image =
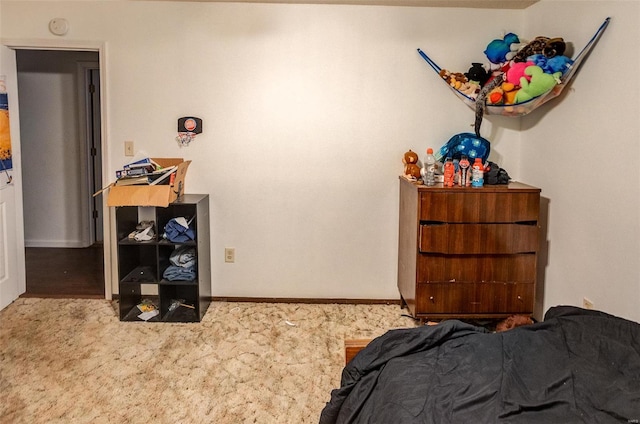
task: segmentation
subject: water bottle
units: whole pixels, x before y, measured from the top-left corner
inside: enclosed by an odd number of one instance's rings
[[[431,186],[435,185],[435,165],[436,161],[433,152],[433,148],[428,148],[426,152],[426,156],[423,162],[423,167],[421,170],[421,174],[423,181],[426,186]]]
[[[476,158],[472,167],[472,181],[471,183],[472,187],[482,187],[484,183],[484,167],[482,163],[482,158]]]

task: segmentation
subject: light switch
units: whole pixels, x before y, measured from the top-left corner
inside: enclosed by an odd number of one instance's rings
[[[134,142],[132,141],[126,141],[124,142],[125,152],[125,156],[134,156]]]

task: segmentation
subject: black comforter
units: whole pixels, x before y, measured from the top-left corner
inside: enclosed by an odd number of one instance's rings
[[[374,340],[344,368],[340,388],[332,391],[330,400],[322,411],[320,423],[380,423],[391,424],[414,423],[640,423],[640,324],[599,312],[563,306],[549,309],[542,322],[496,334],[453,319],[434,326],[394,330]]]

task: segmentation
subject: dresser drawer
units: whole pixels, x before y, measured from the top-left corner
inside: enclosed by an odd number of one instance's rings
[[[537,258],[535,253],[527,253],[525,254],[501,255],[455,255],[433,254],[419,254],[417,258],[417,283],[424,283],[437,281],[474,282],[519,282],[534,283],[536,276]]]
[[[418,284],[416,300],[417,304],[417,312],[424,315],[437,314],[527,314],[533,313],[534,297],[534,283],[474,283],[440,282],[438,283],[426,283]]]
[[[510,254],[528,252],[536,252],[538,248],[538,225],[518,224],[461,224],[439,223],[429,223],[420,225],[419,251],[423,253],[466,254]]]
[[[518,192],[506,190],[494,192],[480,191],[476,189],[472,191],[456,192],[455,188],[450,191],[421,191],[419,195],[419,220],[428,221],[475,223],[490,222],[496,223],[533,221],[537,221],[539,214],[539,191],[525,192]]]

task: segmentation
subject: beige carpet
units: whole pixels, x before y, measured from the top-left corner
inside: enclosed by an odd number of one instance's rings
[[[316,423],[332,389],[338,387],[344,360],[343,341],[347,338],[368,338],[380,335],[389,329],[416,325],[398,305],[322,305],[213,302],[201,323],[181,324],[119,322],[116,311],[117,304],[102,300],[78,300],[21,298],[0,312],[0,423],[13,423]]]

